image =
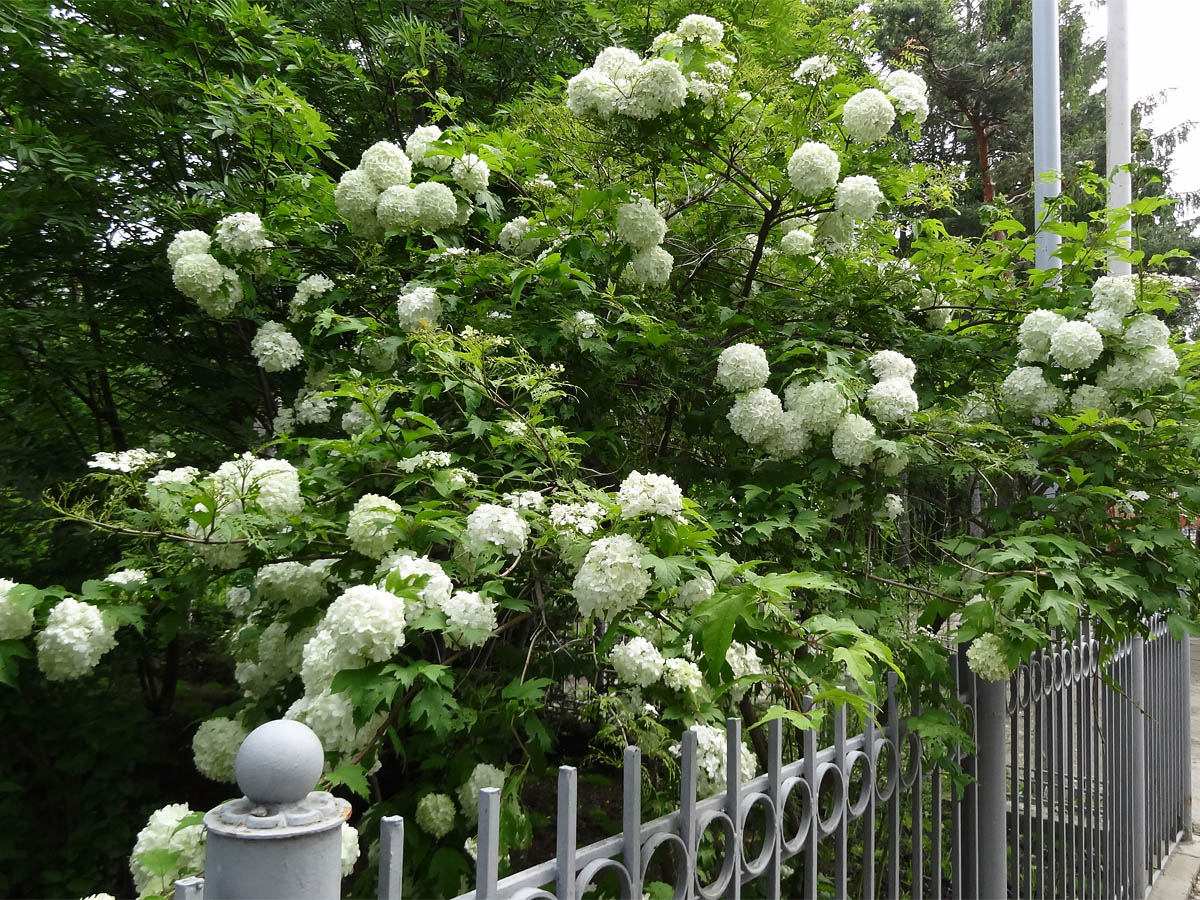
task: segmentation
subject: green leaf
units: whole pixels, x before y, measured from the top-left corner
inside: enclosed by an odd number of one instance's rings
[[[324,779],[329,787],[344,785],[355,794],[364,799],[370,800],[370,792],[365,770],[361,765],[348,764],[335,769],[327,774]]]

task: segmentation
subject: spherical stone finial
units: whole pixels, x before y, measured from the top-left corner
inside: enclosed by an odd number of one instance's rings
[[[324,752],[317,735],[306,725],[298,721],[282,719],[268,722],[258,727],[245,738],[236,755],[235,768],[237,782],[246,797],[257,804],[271,804],[292,803],[304,800],[315,786],[323,770]]]

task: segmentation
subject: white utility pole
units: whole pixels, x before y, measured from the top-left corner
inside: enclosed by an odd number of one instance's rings
[[[1033,42],[1033,95],[1035,227],[1040,228],[1046,221],[1046,201],[1059,195],[1061,190],[1059,29],[1057,0],[1033,0],[1032,10]],[[1061,261],[1053,255],[1061,243],[1061,236],[1045,230],[1038,230],[1035,240],[1035,266],[1041,269],[1061,266]]]
[[[1131,202],[1131,177],[1127,171],[1113,172],[1116,168],[1127,165],[1131,160],[1131,110],[1129,86],[1128,17],[1127,0],[1107,0],[1107,33],[1106,56],[1107,80],[1106,99],[1107,169],[1111,182],[1108,203],[1109,210],[1126,206]],[[1108,271],[1113,275],[1127,275],[1131,273],[1131,264],[1111,257]],[[1125,234],[1118,242],[1126,248],[1131,247],[1131,237]]]

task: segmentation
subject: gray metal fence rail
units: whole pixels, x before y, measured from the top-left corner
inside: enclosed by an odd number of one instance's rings
[[[608,878],[622,897],[640,897],[653,874],[672,873],[675,898],[740,898],[744,884],[766,897],[1102,897],[1141,898],[1176,842],[1191,832],[1188,644],[1168,638],[1164,623],[1155,620],[1150,641],[1135,639],[1113,648],[1108,671],[1117,689],[1105,684],[1099,669],[1101,648],[1086,629],[1079,638],[1038,653],[1019,668],[1008,684],[981,681],[957,658],[958,697],[973,716],[977,753],[957,759],[970,781],[954,780],[926,756],[919,737],[905,727],[910,713],[898,703],[896,677],[890,675],[878,725],[869,719],[851,735],[845,707],[831,710],[831,740],[821,747],[813,730],[801,734],[795,759],[787,760],[781,721],[767,723],[767,772],[741,782],[742,721],[727,721],[726,789],[713,797],[698,798],[697,737],[689,730],[682,739],[679,808],[667,815],[643,823],[641,751],[631,746],[624,751],[622,833],[584,847],[577,846],[578,774],[572,766],[558,770],[556,858],[500,878],[500,792],[493,788],[480,791],[476,888],[456,900],[577,900],[595,882]],[[286,811],[263,803],[260,814],[283,828],[246,821],[246,836],[259,846],[274,845],[273,864],[285,865],[289,840],[310,865],[312,831],[331,827],[325,819],[308,825]],[[390,816],[381,822],[379,898],[400,900],[404,821]],[[211,842],[205,867],[222,873],[222,897],[238,897],[227,868],[255,855],[215,858]],[[200,878],[178,882],[177,897],[219,899]],[[328,806],[327,795],[310,794],[305,809]]]

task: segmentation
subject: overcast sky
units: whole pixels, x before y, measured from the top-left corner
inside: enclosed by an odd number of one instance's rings
[[[1200,0],[1128,0],[1130,35],[1130,91],[1133,102],[1167,89],[1168,95],[1151,117],[1148,123],[1155,133],[1162,133],[1188,120],[1200,121],[1200,85],[1197,78],[1197,57],[1200,53]],[[1200,126],[1188,142],[1177,150],[1173,157],[1173,191],[1200,191]],[[1107,33],[1107,16],[1103,0],[1085,0],[1091,36],[1102,37]]]

